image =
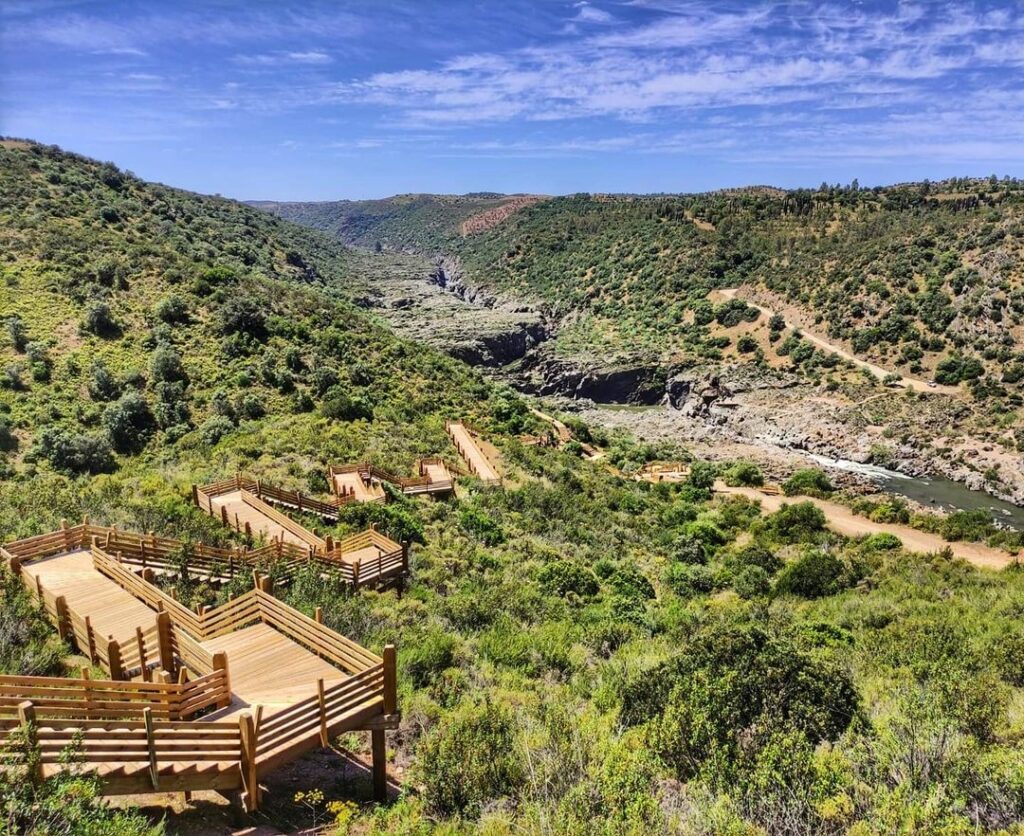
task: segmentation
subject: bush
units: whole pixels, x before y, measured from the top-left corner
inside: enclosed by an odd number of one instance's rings
[[[7,327],[9,338],[14,349],[18,352],[24,352],[26,346],[28,342],[28,334],[26,326],[19,316],[15,315],[7,319]]]
[[[122,394],[122,386],[101,361],[97,360],[93,365],[91,371],[91,380],[88,386],[90,396],[93,400],[105,402],[115,400]]]
[[[843,562],[833,554],[813,548],[785,566],[778,575],[775,588],[777,593],[795,595],[806,598],[819,598],[837,593],[845,586],[844,579],[846,572]]]
[[[199,427],[200,436],[204,444],[211,446],[216,444],[220,439],[234,430],[234,424],[230,419],[224,416],[216,415],[209,418]]]
[[[651,583],[634,564],[626,564],[617,568],[615,572],[607,579],[609,584],[621,597],[639,600],[653,599],[655,595],[654,589]]]
[[[252,299],[243,297],[234,297],[224,304],[219,313],[219,327],[220,333],[226,336],[237,334],[242,334],[261,342],[267,338],[266,317],[259,303]]]
[[[182,364],[181,358],[175,350],[167,346],[160,346],[151,354],[150,367],[152,382],[166,382],[187,381],[188,377]]]
[[[82,331],[103,337],[116,336],[120,331],[118,324],[115,320],[108,304],[102,301],[93,301],[88,304],[81,327]]]
[[[138,392],[129,392],[107,408],[102,419],[116,451],[123,453],[135,453],[141,450],[152,435],[156,427],[155,419],[146,400]]]
[[[338,385],[328,391],[321,404],[320,411],[323,416],[334,420],[345,421],[354,421],[362,419],[368,420],[372,419],[373,414],[372,407],[360,396],[350,396]]]
[[[402,669],[416,688],[421,688],[431,684],[440,673],[454,665],[458,642],[455,636],[438,628],[435,628],[418,636],[404,647],[401,657]]]
[[[755,565],[747,565],[736,574],[732,587],[741,598],[750,599],[766,596],[771,590],[771,583],[769,575],[762,567]]]
[[[861,545],[862,549],[869,551],[891,551],[901,549],[903,544],[899,537],[887,532],[880,532],[869,536],[865,538]]]
[[[157,303],[154,309],[154,313],[157,318],[162,321],[169,324],[182,323],[187,322],[189,318],[189,313],[187,303],[182,297],[173,294],[164,297]]]
[[[55,469],[71,474],[94,474],[113,471],[114,467],[112,451],[108,442],[102,435],[77,435],[59,427],[48,427],[42,431],[36,441],[33,451],[33,456],[43,456]]]
[[[706,564],[708,560],[708,551],[703,541],[699,538],[688,533],[677,538],[674,544],[671,556],[675,561],[685,564],[699,565]]]
[[[751,461],[740,460],[734,463],[722,473],[725,484],[731,487],[758,487],[764,485],[764,477],[759,467]]]
[[[676,563],[669,566],[664,579],[666,584],[680,597],[690,598],[700,594],[705,594],[713,592],[717,586],[715,575],[707,566]]]
[[[5,564],[0,569],[0,655],[0,674],[19,676],[57,676],[63,674],[63,660],[67,650],[54,632],[40,610],[28,595],[21,580],[13,575]]]
[[[461,509],[459,516],[460,526],[468,533],[475,537],[486,546],[493,547],[504,542],[505,536],[500,526],[482,510],[473,506],[468,506]]]
[[[595,596],[599,590],[599,584],[594,574],[589,569],[574,562],[559,560],[546,564],[540,571],[538,579],[542,587],[549,593],[564,597],[571,593],[583,598]]]
[[[821,498],[825,498],[833,492],[834,488],[829,478],[822,470],[815,468],[808,468],[795,471],[782,485],[783,493],[787,496],[796,496],[800,495]]]
[[[967,541],[983,540],[995,529],[990,514],[981,508],[973,510],[958,510],[943,518],[939,524],[939,533],[945,540],[953,542],[962,540]]]
[[[6,453],[18,451],[19,446],[19,442],[12,430],[10,420],[3,416],[0,416],[0,452]]]
[[[515,727],[510,713],[489,700],[481,702],[466,701],[443,719],[423,740],[418,749],[418,776],[423,786],[423,800],[430,811],[441,816],[461,815],[476,818],[484,805],[514,793],[523,780],[524,774]]]
[[[752,542],[738,549],[728,560],[728,565],[738,572],[750,566],[756,566],[762,569],[769,575],[775,574],[783,565],[781,559],[770,550],[765,544],[758,542]]]
[[[261,400],[255,394],[247,394],[242,398],[237,411],[240,417],[252,420],[259,419],[265,415],[266,411]]]
[[[1017,629],[1008,631],[999,637],[994,643],[991,654],[1000,677],[1009,684],[1019,687],[1024,687],[1024,631]]]
[[[752,336],[748,334],[743,334],[737,341],[736,345],[738,352],[745,354],[752,353],[757,350],[758,346],[756,339]]]
[[[791,543],[811,540],[825,528],[826,520],[823,511],[811,502],[803,502],[791,505],[783,504],[780,510],[768,516],[765,520],[766,529],[775,536],[780,542]]]

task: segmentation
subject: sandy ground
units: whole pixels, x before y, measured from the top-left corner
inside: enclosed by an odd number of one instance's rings
[[[741,495],[760,502],[764,511],[770,513],[777,511],[782,505],[808,501],[819,507],[825,514],[830,528],[838,533],[852,537],[883,533],[889,533],[898,536],[907,550],[924,553],[935,553],[947,548],[957,557],[983,568],[1000,569],[1017,561],[1017,557],[979,543],[949,542],[937,535],[917,530],[905,525],[877,523],[856,514],[847,507],[833,502],[805,497],[790,497],[766,494],[752,488],[728,487],[716,481],[715,492],[722,494]]]
[[[842,358],[870,371],[877,379],[883,379],[895,371],[861,359],[842,347],[831,342],[808,330],[799,323],[786,319],[787,327],[798,329],[807,341]],[[914,391],[958,395],[960,390],[956,387],[934,385],[922,380],[900,374],[899,384]],[[757,309],[770,318],[776,311],[742,297],[737,287],[718,291],[721,297],[725,299],[741,298],[749,305]]]

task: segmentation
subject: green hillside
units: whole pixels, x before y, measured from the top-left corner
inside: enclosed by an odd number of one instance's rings
[[[443,429],[444,418],[464,417],[479,425],[503,454],[506,486],[494,489],[463,479],[457,498],[440,502],[397,497],[386,506],[346,506],[335,536],[376,523],[390,536],[413,539],[412,576],[405,594],[350,591],[310,574],[276,593],[369,648],[396,643],[402,728],[389,738],[393,776],[404,788],[395,805],[375,807],[365,778],[322,773],[324,802],[346,800],[337,832],[396,833],[783,833],[996,832],[1024,821],[1024,631],[1024,573],[980,571],[943,555],[908,555],[887,535],[855,541],[827,532],[820,510],[799,501],[770,516],[742,497],[711,497],[715,468],[697,461],[687,482],[654,484],[623,478],[649,459],[686,456],[572,425],[580,437],[606,448],[604,460],[583,460],[575,443],[560,449],[522,446],[516,436],[541,430],[522,399],[431,349],[397,338],[342,300],[348,275],[387,268],[389,257],[353,254],[335,241],[238,204],[145,183],[110,166],[37,145],[7,142],[0,150],[0,288],[3,478],[0,482],[0,540],[41,532],[88,512],[97,522],[217,543],[234,537],[188,504],[188,485],[241,471],[293,488],[323,493],[325,464],[366,458],[403,473],[421,453],[455,457]],[[4,825],[12,832],[138,833],[138,818],[114,818],[75,783],[37,788],[0,770]],[[61,652],[4,573],[0,663],[3,673],[55,673]],[[571,239],[595,252],[611,243],[595,220],[614,210],[633,218],[645,237],[656,230],[713,259],[703,231],[635,212],[632,202],[576,198],[588,207]],[[229,825],[311,826],[309,809],[281,792],[269,793],[264,818]],[[481,257],[512,229],[523,229],[562,204],[554,200],[523,211],[473,244]],[[188,605],[213,604],[232,592],[181,578],[166,581]],[[571,259],[568,222],[552,227],[545,265]],[[562,299],[562,282],[552,272],[538,292]],[[367,741],[349,735],[339,745],[365,757]],[[757,482],[756,467],[733,468],[728,478]],[[649,263],[657,254],[640,249],[622,263]],[[188,831],[183,819],[170,816],[168,832]],[[735,264],[708,284],[732,281]]]
[[[578,195],[552,199],[523,208],[503,222],[481,232],[463,237],[440,209],[430,224],[422,216],[437,205],[420,197],[414,220],[401,209],[402,199],[372,204],[357,237],[330,223],[331,204],[311,204],[274,209],[285,216],[339,234],[343,239],[360,245],[374,238],[373,228],[387,229],[431,252],[441,251],[460,256],[473,283],[541,301],[560,314],[574,313],[574,324],[560,339],[567,349],[644,354],[651,357],[712,356],[726,344],[717,325],[743,313],[707,302],[709,290],[745,285],[749,291],[770,291],[778,302],[800,308],[808,324],[866,358],[907,374],[935,376],[941,383],[977,382],[987,394],[1016,393],[1024,375],[1024,274],[1020,265],[1024,216],[1024,188],[1017,180],[985,180],[955,180],[871,189],[823,186],[817,190],[750,189],[695,195],[622,196]]]

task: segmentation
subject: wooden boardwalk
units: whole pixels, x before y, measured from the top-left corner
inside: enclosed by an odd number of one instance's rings
[[[112,531],[84,524],[5,545],[0,555],[42,605],[62,636],[108,673],[110,681],[90,679],[86,668],[81,678],[0,677],[0,746],[20,732],[39,742],[42,755],[39,771],[25,776],[29,781],[61,771],[63,752],[78,740],[86,767],[95,770],[107,794],[205,790],[239,791],[246,810],[260,806],[260,777],[351,729],[372,731],[375,794],[382,799],[386,793],[385,730],[398,726],[394,648],[387,646],[382,658],[332,631],[270,595],[265,577],[249,592],[213,610],[192,612],[158,588],[100,545]],[[118,533],[124,542],[147,542],[146,536]]]
[[[448,422],[445,427],[460,454],[466,462],[470,471],[485,483],[494,485],[501,484],[502,479],[497,469],[485,452],[471,430],[463,422]]]
[[[367,481],[358,470],[343,470],[339,469],[331,471],[332,487],[337,496],[351,496],[353,501],[362,503],[373,502],[386,502],[386,494],[383,487],[379,482]]]

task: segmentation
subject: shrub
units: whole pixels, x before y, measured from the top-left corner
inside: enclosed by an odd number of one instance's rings
[[[583,598],[595,596],[599,590],[599,584],[593,572],[580,564],[569,561],[558,560],[547,564],[541,569],[538,578],[541,585],[547,592],[564,597],[571,593]]]
[[[783,565],[781,559],[767,546],[760,542],[752,542],[738,549],[729,559],[728,564],[738,572],[749,566],[756,566],[762,569],[769,575],[775,574]]]
[[[171,324],[187,322],[189,318],[189,313],[187,303],[182,297],[173,294],[164,297],[157,303],[154,309],[154,313],[157,318],[166,323]]]
[[[992,655],[996,669],[1003,680],[1012,685],[1020,687],[1024,686],[1024,632],[1018,629],[1007,631],[996,639],[992,648]]]
[[[902,548],[902,541],[896,535],[886,532],[881,532],[867,536],[860,546],[867,551],[892,551]]]
[[[708,563],[708,551],[702,539],[687,533],[677,538],[674,544],[671,556],[676,561],[680,563],[698,565]]]
[[[187,381],[188,377],[182,364],[181,358],[176,351],[168,346],[159,346],[151,356],[150,365],[151,377],[154,382],[164,382]]]
[[[608,579],[609,584],[621,597],[639,600],[652,599],[656,596],[651,583],[635,565],[631,564],[620,565]]]
[[[752,336],[748,334],[743,334],[737,341],[736,345],[738,352],[745,354],[752,353],[757,350],[758,345],[756,339]]]
[[[18,352],[24,352],[26,346],[28,342],[28,334],[26,326],[19,316],[15,315],[7,319],[7,329],[10,341],[14,349]]]
[[[676,563],[669,566],[664,579],[666,584],[678,595],[685,598],[690,598],[700,594],[706,594],[714,591],[717,585],[714,573],[707,566]]]
[[[741,598],[748,599],[766,596],[771,591],[771,584],[769,575],[760,565],[747,565],[736,574],[733,584],[735,591]]]
[[[32,456],[43,456],[55,469],[72,474],[94,474],[113,471],[114,463],[111,449],[106,439],[100,435],[74,434],[59,427],[48,427],[42,431],[36,441]]]
[[[255,394],[247,394],[241,400],[238,407],[238,413],[241,417],[252,420],[259,419],[265,415],[266,411],[261,400]]]
[[[213,446],[224,436],[231,432],[234,428],[233,422],[225,416],[215,415],[207,419],[199,428],[200,436],[203,442],[208,445]]]
[[[708,494],[713,486],[716,474],[716,467],[709,462],[697,461],[692,464],[687,480],[687,484],[696,490],[704,494]]]
[[[459,516],[460,526],[468,533],[475,537],[486,546],[492,547],[501,544],[506,538],[499,524],[478,507],[468,506],[461,509]]]
[[[760,468],[754,463],[743,459],[734,463],[723,472],[722,476],[726,485],[733,487],[744,486],[756,487],[764,485],[764,478]]]
[[[822,470],[815,468],[808,468],[795,471],[782,485],[782,490],[786,496],[796,496],[801,495],[822,498],[826,497],[832,493],[834,488],[828,477]]]
[[[973,510],[957,510],[944,517],[939,524],[939,533],[945,540],[953,542],[963,540],[967,541],[982,540],[990,534],[994,528],[991,517],[988,512],[982,509]]]
[[[338,385],[328,391],[321,404],[321,414],[330,419],[342,421],[354,421],[362,419],[371,420],[373,413],[372,408],[362,397],[349,395]]]
[[[20,676],[57,676],[63,672],[63,659],[67,651],[39,609],[28,595],[20,579],[16,577],[3,565],[0,569],[0,661],[0,674]]]
[[[436,814],[445,816],[460,814],[475,819],[485,804],[512,794],[523,781],[524,774],[515,727],[508,711],[489,701],[479,702],[466,701],[444,718],[423,740],[418,749],[418,774],[424,788],[423,796],[426,807]]]
[[[438,674],[454,665],[455,661],[455,654],[458,644],[455,636],[438,628],[434,628],[418,636],[404,648],[401,658],[403,670],[415,687],[422,688],[434,681]]]
[[[228,336],[235,334],[244,334],[258,341],[263,341],[267,338],[266,318],[260,305],[255,300],[243,297],[234,297],[224,304],[219,313],[219,329],[221,334]]]
[[[778,575],[775,588],[777,593],[795,595],[806,598],[818,598],[834,594],[844,587],[845,566],[841,560],[833,554],[817,549],[811,549],[785,566]]]
[[[137,392],[129,392],[107,408],[102,419],[116,451],[123,453],[134,453],[141,450],[154,432],[156,423],[147,401]]]
[[[826,519],[823,511],[811,502],[804,502],[791,505],[783,504],[780,510],[768,516],[765,521],[767,530],[782,542],[793,543],[812,539],[819,533],[824,530]]]
[[[82,331],[103,337],[108,337],[116,335],[121,331],[115,319],[108,304],[102,301],[93,301],[88,304],[81,326]]]
[[[19,444],[18,438],[13,433],[9,419],[0,415],[0,452],[14,452],[18,450]]]
[[[122,386],[102,362],[98,360],[93,365],[91,371],[91,380],[88,386],[90,397],[97,401],[109,401],[116,400],[122,394]]]

